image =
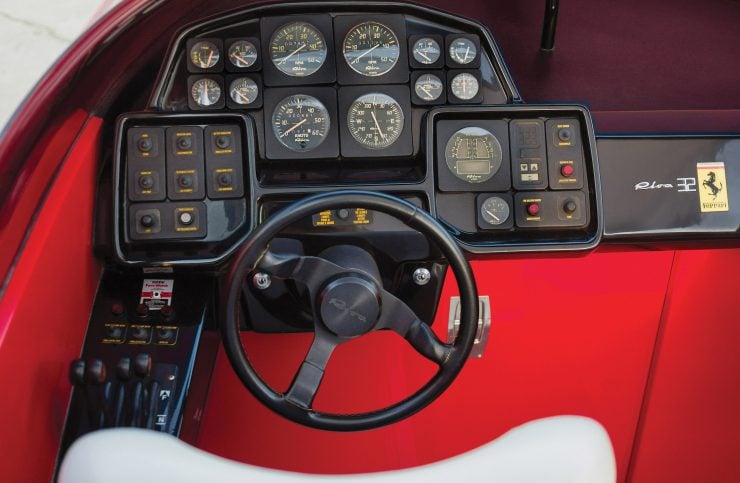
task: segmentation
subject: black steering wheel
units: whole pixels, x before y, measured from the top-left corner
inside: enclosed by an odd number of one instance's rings
[[[289,420],[314,428],[338,431],[352,431],[376,428],[396,422],[417,412],[435,400],[453,381],[462,369],[475,340],[478,317],[478,295],[471,268],[457,243],[431,216],[410,203],[389,195],[363,191],[339,191],[309,197],[296,202],[272,216],[249,236],[235,258],[228,275],[224,292],[226,297],[221,306],[221,326],[225,349],[234,370],[247,389],[266,406]],[[365,270],[344,267],[321,257],[276,254],[269,250],[269,244],[278,233],[291,224],[325,210],[357,207],[375,210],[393,216],[426,236],[435,243],[447,259],[456,278],[460,293],[461,314],[458,335],[452,344],[443,344],[425,322],[421,321],[406,304],[384,289],[378,276]],[[438,371],[422,388],[407,398],[389,407],[360,414],[333,414],[313,411],[312,403],[321,383],[327,363],[334,349],[341,343],[378,329],[390,329],[404,337],[415,350],[438,365]],[[284,393],[275,392],[260,377],[250,363],[240,338],[240,299],[245,278],[256,271],[263,272],[274,278],[291,280],[305,286],[311,302],[315,337],[312,344],[288,391]]]

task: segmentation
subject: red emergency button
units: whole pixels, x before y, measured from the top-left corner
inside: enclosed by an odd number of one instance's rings
[[[569,177],[573,175],[575,170],[573,166],[569,164],[566,164],[561,167],[560,171],[562,176],[565,177]]]
[[[527,205],[527,211],[530,216],[535,216],[539,213],[540,209],[540,207],[538,203],[531,203]]]

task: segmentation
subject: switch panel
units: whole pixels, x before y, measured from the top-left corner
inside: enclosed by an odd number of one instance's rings
[[[197,126],[178,126],[166,128],[166,135],[167,142],[166,157],[168,198],[172,200],[199,200],[205,197],[204,155],[203,144],[203,129]]]
[[[207,235],[206,208],[204,202],[169,202],[171,203],[132,204],[129,213],[129,232],[132,240],[177,239],[203,238]]]
[[[581,139],[579,121],[573,118],[557,118],[546,121],[547,139],[547,150],[550,188],[555,190],[583,189],[585,175],[583,157],[583,145]]]
[[[515,206],[516,226],[523,228],[549,228],[572,227],[584,227],[588,225],[589,219],[589,212],[585,194],[580,191],[554,191],[518,192],[515,196]]]
[[[525,120],[512,120],[509,125],[510,135],[513,185],[515,189],[520,190],[546,189],[548,185],[547,157],[544,122],[539,119],[529,119]]]
[[[133,201],[160,201],[165,199],[166,193],[165,156],[165,142],[164,129],[156,127],[135,127],[128,130],[127,137],[127,172],[128,198]]]
[[[238,198],[244,196],[244,186],[242,162],[242,152],[241,137],[239,127],[235,125],[214,125],[205,128],[205,142],[206,150],[205,154],[208,198],[215,199]]]

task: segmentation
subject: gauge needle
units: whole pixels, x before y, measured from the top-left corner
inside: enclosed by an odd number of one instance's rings
[[[237,90],[233,91],[240,97],[248,103],[250,103],[251,102],[248,97],[245,96]]]
[[[380,127],[376,117],[374,111],[371,111],[371,115],[373,119],[377,130],[381,137],[384,138],[386,137],[384,133],[382,131]]]
[[[209,53],[208,59],[206,63],[207,65],[211,65],[211,61],[215,51],[211,50],[210,55]]]
[[[490,211],[486,209],[485,212],[497,221],[501,221],[499,217],[498,217],[493,213]]]
[[[299,47],[299,48],[295,50],[278,62],[278,64],[282,64],[284,63],[290,58],[302,50],[308,45],[304,44]]]
[[[235,54],[232,54],[232,57],[235,58],[245,64],[245,65],[250,63],[248,61],[246,58],[242,57],[237,54],[233,53]]]
[[[425,59],[430,62],[432,62],[432,59],[426,55],[425,55],[423,51],[419,50],[417,50],[417,53]]]
[[[467,61],[469,52],[470,51],[470,47],[468,46],[466,50],[465,57],[464,55],[464,60]]]
[[[204,84],[204,90],[202,91],[201,102],[202,105],[208,105],[208,84],[206,81]]]
[[[420,85],[419,87],[422,91],[428,95],[429,99],[433,99],[434,96],[432,94],[426,87]]]
[[[280,137],[284,137],[291,132],[306,122],[307,122],[308,119],[304,118],[304,119],[294,125],[289,129],[283,133]]]
[[[380,46],[380,44],[376,44],[375,46],[365,51],[353,60],[352,63],[357,63],[361,58],[370,53]]]

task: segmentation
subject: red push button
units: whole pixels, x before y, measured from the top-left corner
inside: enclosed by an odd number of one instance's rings
[[[560,170],[562,176],[565,177],[569,177],[573,175],[575,170],[573,166],[568,164],[567,165],[563,165]]]
[[[530,216],[535,216],[539,213],[540,209],[540,207],[538,203],[531,203],[527,205],[527,211]]]

